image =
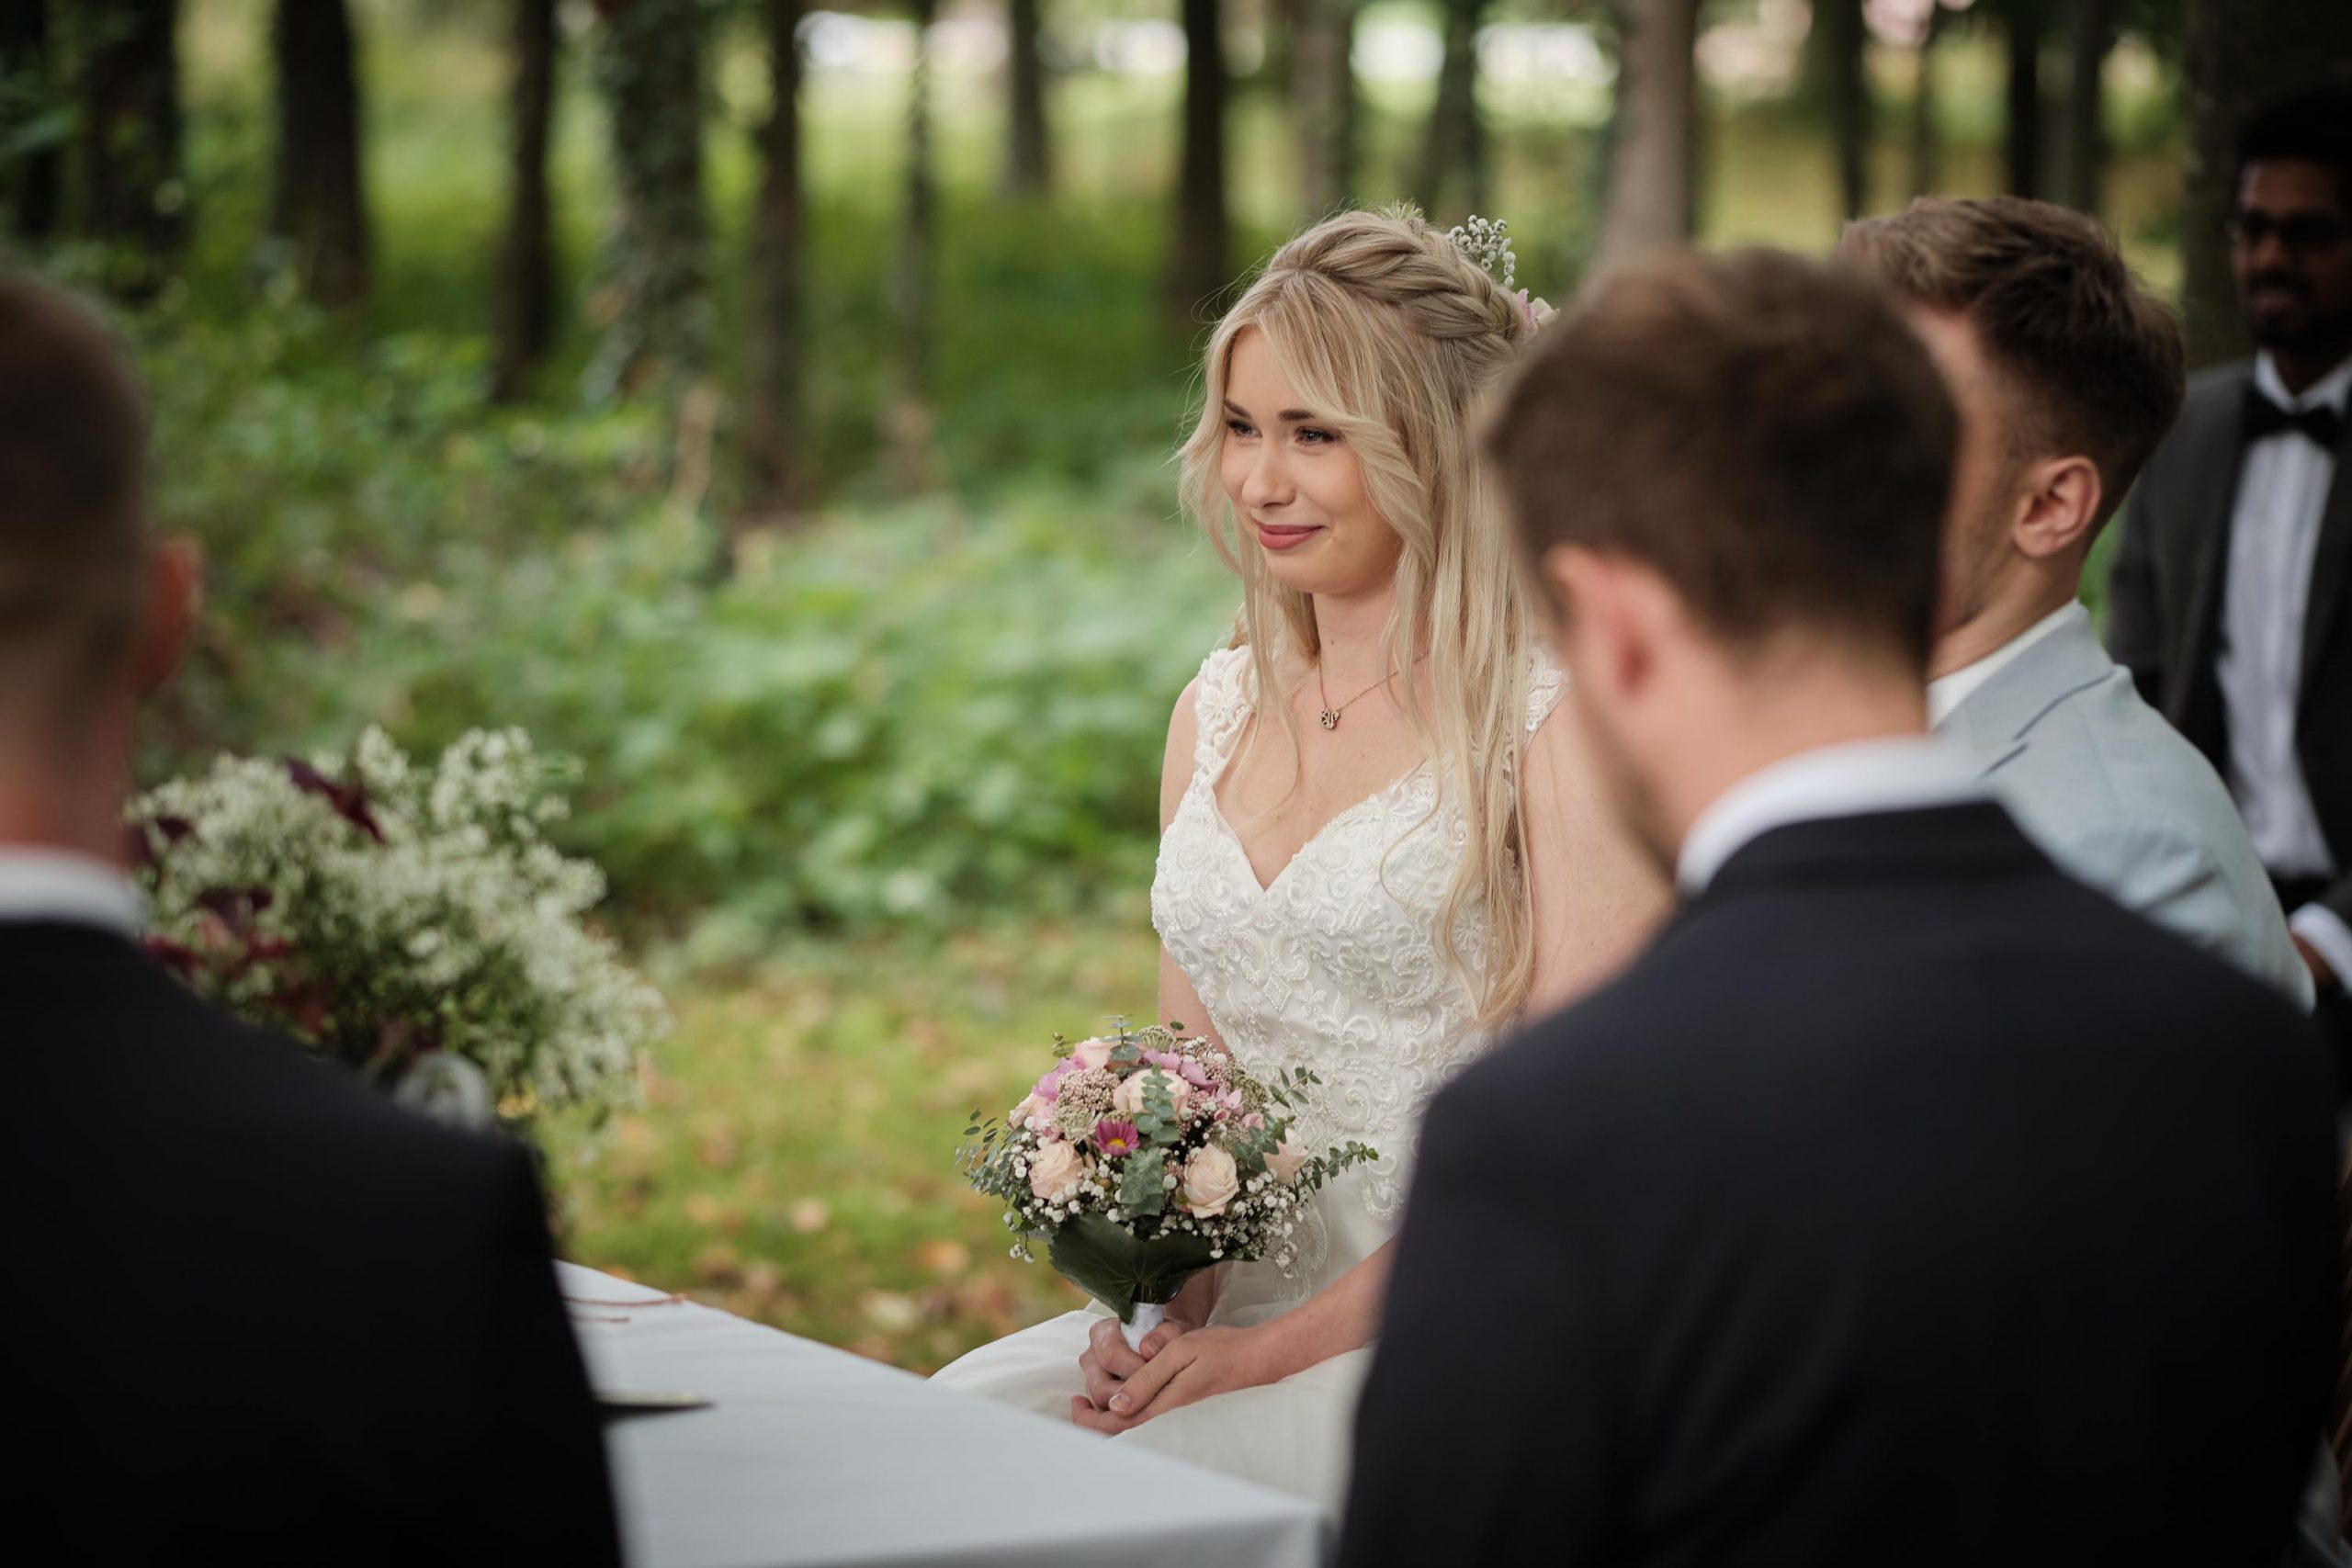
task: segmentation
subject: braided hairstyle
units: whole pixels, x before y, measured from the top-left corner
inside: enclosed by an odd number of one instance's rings
[[[1286,656],[1313,666],[1321,649],[1311,597],[1273,581],[1257,551],[1241,547],[1238,520],[1219,479],[1226,425],[1222,410],[1232,346],[1244,331],[1258,329],[1292,385],[1356,454],[1374,511],[1401,540],[1395,612],[1383,637],[1384,662],[1396,675],[1406,717],[1468,829],[1467,852],[1435,918],[1439,950],[1478,1003],[1477,1027],[1495,1030],[1523,1009],[1533,965],[1532,916],[1523,873],[1523,829],[1516,797],[1537,621],[1523,592],[1499,499],[1476,448],[1476,412],[1533,333],[1521,301],[1415,210],[1341,212],[1287,242],[1217,326],[1205,351],[1201,419],[1180,452],[1182,502],[1244,586],[1231,645],[1250,648],[1258,693],[1278,691],[1277,662]],[[1280,710],[1296,781],[1299,737],[1286,704]],[[1424,704],[1412,671],[1426,657],[1432,698]],[[1471,922],[1481,908],[1489,922],[1486,942],[1473,942]]]

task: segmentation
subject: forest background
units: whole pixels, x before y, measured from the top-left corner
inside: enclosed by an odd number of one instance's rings
[[[158,780],[229,751],[340,751],[370,722],[424,750],[476,725],[517,725],[586,765],[564,842],[610,873],[605,919],[669,995],[678,1026],[644,1067],[644,1106],[605,1125],[545,1129],[568,1255],[921,1371],[1072,1299],[1050,1271],[1009,1260],[995,1211],[964,1190],[951,1157],[967,1111],[1015,1100],[1052,1036],[1150,1011],[1156,953],[1146,908],[1167,710],[1232,613],[1234,586],[1175,503],[1169,456],[1195,412],[1199,345],[1221,299],[1295,227],[1342,205],[1411,200],[1448,225],[1475,212],[1510,220],[1521,283],[1560,303],[1593,264],[1687,238],[1826,250],[1842,220],[1928,192],[2040,194],[2098,213],[2182,311],[2199,362],[2242,351],[2221,250],[2231,135],[2260,97],[2352,63],[2352,5],[2307,0],[922,0],[828,10],[773,0],[0,0],[0,244],[8,257],[105,299],[142,358],[154,406],[159,521],[201,540],[211,568],[203,639],[151,723],[141,774]]]

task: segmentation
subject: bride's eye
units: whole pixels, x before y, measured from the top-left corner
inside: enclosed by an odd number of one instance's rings
[[[1334,445],[1339,443],[1340,437],[1336,432],[1314,427],[1301,427],[1296,434],[1302,443],[1312,446]]]
[[[1227,430],[1236,437],[1247,438],[1257,434],[1255,429],[1245,422],[1228,419],[1226,423]]]

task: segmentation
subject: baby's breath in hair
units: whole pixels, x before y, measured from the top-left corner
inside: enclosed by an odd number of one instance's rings
[[[1508,234],[1508,220],[1485,219],[1472,214],[1464,224],[1453,227],[1446,236],[1479,267],[1497,277],[1506,291],[1515,287],[1515,258]]]

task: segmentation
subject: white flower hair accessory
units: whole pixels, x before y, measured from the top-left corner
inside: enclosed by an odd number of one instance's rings
[[[1496,278],[1518,303],[1528,332],[1532,333],[1557,314],[1545,299],[1531,299],[1526,288],[1514,288],[1516,260],[1510,239],[1508,220],[1487,220],[1474,214],[1465,222],[1448,231],[1447,237],[1476,265]]]

